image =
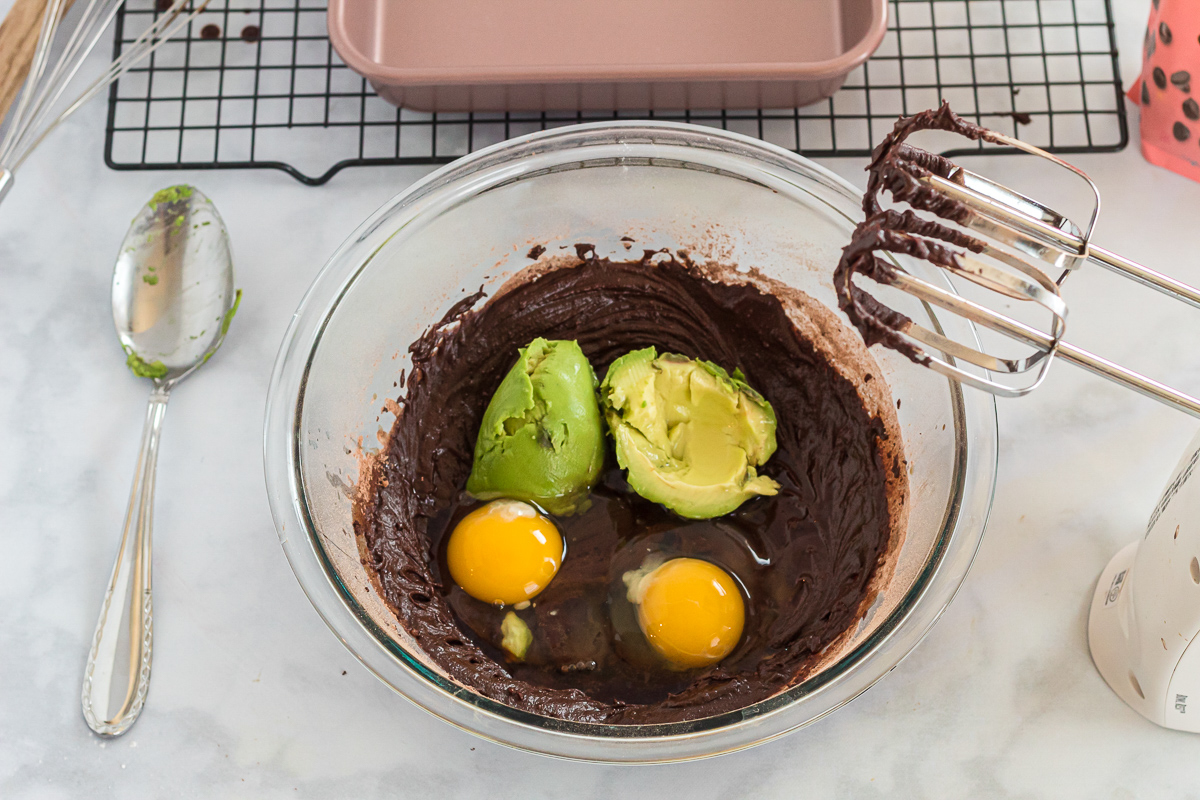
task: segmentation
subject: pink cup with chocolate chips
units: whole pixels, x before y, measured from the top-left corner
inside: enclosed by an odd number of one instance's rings
[[[1200,180],[1200,104],[1193,94],[1193,75],[1200,90],[1200,6],[1191,0],[1154,0],[1144,40],[1144,60],[1142,73],[1129,90],[1128,97],[1141,107],[1140,128],[1143,154],[1148,161],[1195,180]]]

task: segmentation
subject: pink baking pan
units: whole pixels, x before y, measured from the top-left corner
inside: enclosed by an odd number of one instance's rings
[[[423,111],[479,111],[778,108],[803,106],[834,94],[850,71],[867,59],[880,43],[886,30],[886,0],[329,0],[328,24],[331,41],[346,64],[368,79],[380,96],[396,105]]]

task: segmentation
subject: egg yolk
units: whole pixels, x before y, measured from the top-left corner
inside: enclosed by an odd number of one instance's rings
[[[647,640],[664,659],[679,668],[698,668],[716,663],[729,654],[738,643],[744,627],[744,603],[740,592],[732,577],[720,567],[706,561],[690,558],[676,558],[665,562],[641,578],[630,599],[637,603],[639,624]]]
[[[451,577],[467,593],[478,600],[497,605],[514,605],[530,600],[545,588],[558,572],[563,556],[563,541],[556,527],[532,506],[519,501],[499,500],[472,511],[459,522],[452,532],[448,544],[447,559]]]

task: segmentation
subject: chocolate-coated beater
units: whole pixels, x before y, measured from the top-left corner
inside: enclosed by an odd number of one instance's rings
[[[1055,356],[1200,418],[1200,400],[1063,341],[1068,308],[1058,289],[1069,272],[1090,261],[1200,309],[1200,291],[1091,243],[1100,205],[1098,187],[1079,169],[1035,146],[964,121],[946,105],[901,119],[873,153],[863,205],[867,218],[856,228],[851,242],[844,250],[833,279],[841,307],[869,344],[881,343],[954,380],[1007,397],[1027,395],[1040,384]],[[1095,200],[1086,228],[1033,200],[904,141],[920,130],[939,130],[1014,148],[1046,159],[1087,181]],[[882,303],[852,280],[856,274],[898,289],[1001,334],[1030,348],[1025,358],[1000,358],[924,327]],[[1044,331],[906,272],[891,253],[916,257],[997,294],[998,299],[1030,303],[1048,313],[1050,322]],[[964,361],[999,375],[1032,375],[1024,385],[1011,385],[959,368],[954,360]],[[903,211],[882,208],[878,200],[881,190],[910,208]],[[1055,281],[1045,268],[1063,272]]]

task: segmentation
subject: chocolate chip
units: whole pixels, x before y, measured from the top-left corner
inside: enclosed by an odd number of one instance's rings
[[[1175,71],[1170,77],[1170,80],[1172,84],[1180,88],[1184,91],[1190,91],[1190,73],[1185,70]]]
[[[200,32],[200,38],[207,40],[214,40],[220,38],[221,32],[220,27],[214,24],[208,24],[203,27]]]
[[[1190,135],[1190,130],[1183,122],[1175,122],[1173,128],[1173,135],[1176,140],[1182,142],[1186,141]]]
[[[1141,102],[1143,106],[1148,106],[1150,103],[1150,97],[1147,84],[1143,79],[1141,87]]]
[[[156,0],[155,9],[160,12],[166,11],[172,7],[174,0]]]
[[[1152,74],[1153,75],[1153,79],[1157,87],[1161,89],[1166,89],[1167,81],[1165,73],[1160,67],[1155,67]]]
[[[1165,21],[1159,23],[1159,27],[1158,30],[1160,39],[1164,45],[1170,45],[1172,41],[1172,33]]]
[[[1032,123],[1032,118],[1029,113],[1021,112],[1013,112],[1011,115],[1015,123],[1019,125],[1028,125]]]
[[[1185,115],[1188,119],[1195,121],[1200,120],[1200,106],[1195,99],[1190,98],[1183,103],[1182,108]]]
[[[254,43],[259,41],[261,37],[261,31],[259,27],[254,25],[247,25],[242,29],[241,34],[242,40],[248,43]]]

